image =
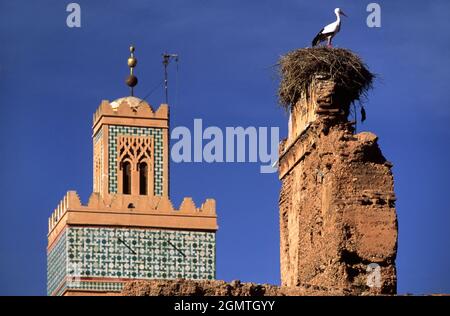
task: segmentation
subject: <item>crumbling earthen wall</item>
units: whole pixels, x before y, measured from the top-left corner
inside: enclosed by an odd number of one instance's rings
[[[207,280],[201,281],[181,279],[171,280],[160,280],[136,281],[128,282],[124,287],[121,295],[128,296],[309,296],[313,295],[317,296],[326,295],[347,295],[351,293],[342,292],[341,289],[315,286],[283,287],[265,284],[246,283],[242,283],[238,280],[233,281],[228,283],[220,280]]]
[[[282,182],[279,205],[280,209],[280,234],[281,280],[283,286],[301,286],[305,284],[337,288],[357,294],[366,292],[377,293],[396,293],[396,273],[395,264],[397,241],[397,221],[395,207],[395,198],[391,165],[383,156],[377,144],[377,138],[374,134],[366,132],[354,135],[354,126],[347,121],[348,108],[349,104],[342,104],[334,83],[326,78],[318,77],[312,85],[310,93],[303,95],[292,110],[293,123],[289,138],[280,144],[279,174]],[[306,105],[314,110],[314,115],[298,115]],[[367,286],[370,277],[373,287]]]

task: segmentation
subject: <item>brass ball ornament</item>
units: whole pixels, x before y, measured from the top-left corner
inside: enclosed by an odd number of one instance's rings
[[[134,68],[137,64],[137,59],[135,57],[132,57],[128,58],[128,59],[127,63],[130,68]]]
[[[126,80],[126,84],[130,87],[132,88],[136,86],[138,82],[138,81],[137,77],[133,75],[129,75]]]
[[[135,47],[132,44],[129,48],[130,52],[130,57],[128,59],[127,63],[130,68],[134,68],[137,64],[137,60],[134,56]]]

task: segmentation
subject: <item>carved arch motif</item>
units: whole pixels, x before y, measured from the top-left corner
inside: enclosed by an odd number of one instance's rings
[[[154,139],[150,136],[133,136],[119,135],[117,139],[118,144],[117,149],[118,157],[117,161],[118,165],[118,174],[120,178],[118,184],[119,193],[124,193],[123,182],[123,176],[122,167],[125,162],[129,162],[131,166],[131,195],[145,194],[146,195],[153,194],[154,159],[153,155],[154,151]],[[146,164],[146,175],[142,175],[142,170],[138,167],[144,164]],[[143,181],[146,183],[139,183]]]

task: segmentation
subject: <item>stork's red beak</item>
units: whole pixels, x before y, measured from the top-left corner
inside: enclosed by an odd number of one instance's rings
[[[342,11],[340,11],[340,15],[342,15],[346,17],[349,17]]]

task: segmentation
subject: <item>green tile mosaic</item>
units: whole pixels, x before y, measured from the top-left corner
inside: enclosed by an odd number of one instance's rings
[[[55,294],[55,296],[59,296],[63,295],[65,291],[69,289],[72,290],[86,291],[121,292],[123,288],[124,284],[123,282],[108,282],[86,281],[82,281],[78,282],[75,282],[69,285],[65,282],[63,284],[58,290]]]
[[[48,278],[48,294],[53,293],[56,289],[61,288],[58,292],[62,293],[64,288],[105,291],[103,290],[120,291],[119,281],[114,283],[114,279],[151,279],[156,278],[171,279],[175,278],[196,279],[215,279],[215,260],[216,254],[215,233],[207,232],[119,228],[69,227],[57,244],[48,255],[49,259]],[[67,266],[77,266],[77,275],[82,279],[78,282],[66,282],[64,277],[68,275]],[[111,278],[110,282],[101,281],[97,282],[83,282],[84,277],[95,278]]]
[[[55,291],[63,282],[66,276],[67,266],[67,254],[66,235],[66,231],[64,231],[59,239],[56,244],[48,254],[47,259],[47,294],[49,295]]]
[[[106,228],[70,228],[68,232],[68,258],[71,263],[81,265],[81,276],[92,277],[148,278],[176,278],[199,279],[213,279],[215,271],[215,233],[182,231]]]
[[[82,281],[78,283],[77,283],[72,286],[71,287],[72,290],[79,290],[98,291],[109,291],[118,292],[122,291],[123,287],[124,284],[120,282],[86,282]]]
[[[117,162],[117,139],[118,135],[145,136],[154,136],[154,160],[155,164],[154,179],[154,195],[162,196],[163,192],[163,131],[159,128],[150,128],[126,126],[109,125],[108,151],[109,177],[109,193],[117,193],[118,187],[117,181],[118,181],[116,172]]]

